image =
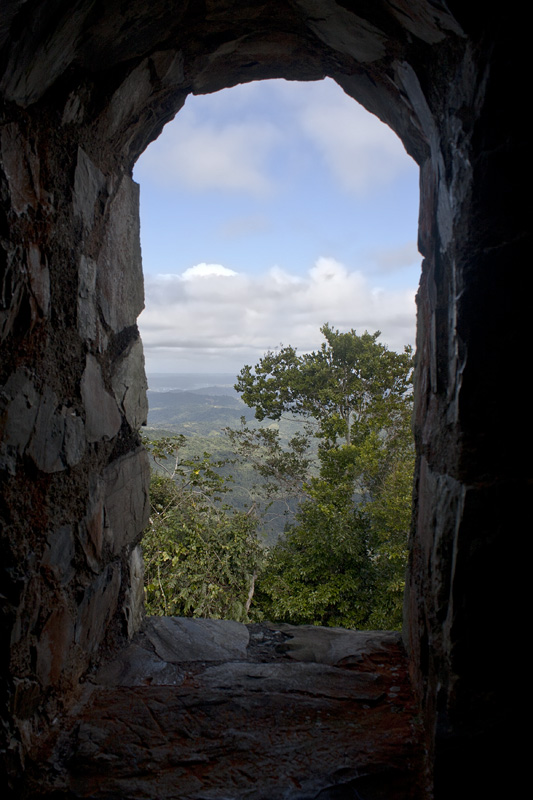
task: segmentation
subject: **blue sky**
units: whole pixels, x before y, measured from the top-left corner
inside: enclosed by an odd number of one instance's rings
[[[317,83],[266,81],[243,85],[207,96],[189,97],[183,109],[139,159],[133,176],[141,184],[141,235],[147,307],[138,321],[145,348],[147,372],[238,372],[245,363],[255,364],[266,350],[290,344],[304,352],[321,346],[320,327],[325,322],[341,330],[382,330],[382,340],[394,350],[414,341],[415,319],[414,296],[419,278],[421,258],[416,247],[418,204],[418,169],[394,134],[328,79]]]

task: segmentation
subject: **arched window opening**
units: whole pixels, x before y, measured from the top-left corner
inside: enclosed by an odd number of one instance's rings
[[[2,489],[2,726],[0,771],[9,796],[193,797],[447,797],[506,796],[510,770],[485,767],[511,762],[509,677],[502,659],[493,658],[494,630],[505,628],[516,589],[515,548],[508,545],[513,513],[530,494],[530,477],[523,474],[523,392],[524,283],[513,276],[527,260],[527,225],[521,194],[508,186],[525,162],[523,126],[509,88],[522,71],[512,16],[496,10],[479,15],[446,3],[342,3],[301,0],[289,3],[83,3],[13,2],[2,12],[2,120],[0,143],[2,202],[0,330],[2,341],[0,408]],[[404,635],[408,664],[397,635],[290,626],[300,641],[313,639],[301,666],[256,647],[256,632],[236,622],[161,617],[143,624],[143,591],[139,543],[148,518],[149,463],[137,430],[146,417],[143,357],[136,322],[143,300],[138,225],[138,191],[129,174],[139,155],[190,92],[207,93],[245,81],[273,78],[318,80],[329,74],[395,129],[421,169],[420,247],[425,258],[418,296],[416,414],[417,468]],[[174,634],[178,626],[209,629],[208,644],[238,628],[230,663],[181,649]],[[191,273],[180,289],[234,285],[241,265],[217,253],[188,260],[177,273],[218,263],[235,274]],[[287,337],[281,324],[309,310],[288,303],[302,282],[286,280],[278,294],[279,326],[272,340],[312,349],[320,344]],[[322,253],[355,272],[367,263],[328,248],[312,254],[303,272],[304,280]],[[366,326],[353,301],[347,324],[335,312],[318,318],[341,330]],[[349,220],[341,226],[353,244],[361,213],[346,198]],[[495,392],[495,364],[505,363],[506,392]],[[353,642],[333,655],[323,642],[335,638]],[[335,134],[345,131],[336,114],[322,112]],[[206,330],[207,314],[195,315],[188,331]],[[161,626],[158,646],[145,638],[148,625]],[[292,670],[315,675],[314,690],[306,678],[287,680]],[[153,346],[143,320],[150,372]],[[267,300],[274,281],[261,284],[260,299]],[[388,665],[382,654],[386,641],[394,645]],[[291,277],[295,262],[280,263],[273,261]],[[158,320],[164,347],[165,317],[160,307]],[[335,285],[333,278],[324,284],[324,298]],[[416,695],[410,703],[407,670]],[[272,635],[265,650],[279,650]],[[191,222],[179,239],[190,240]],[[260,341],[257,357],[272,343]]]
[[[149,611],[172,615],[225,616],[245,621],[266,615],[290,622],[377,628],[398,627],[401,615],[402,563],[409,514],[411,473],[405,459],[389,470],[387,488],[374,510],[374,523],[360,513],[362,501],[374,500],[361,478],[361,458],[385,460],[384,425],[360,446],[325,427],[312,412],[306,420],[285,410],[280,418],[254,422],[254,409],[243,405],[232,386],[245,365],[257,365],[268,350],[281,356],[289,345],[299,354],[321,353],[326,322],[333,338],[325,346],[338,345],[335,333],[381,333],[379,340],[367,341],[368,355],[382,343],[399,354],[415,340],[414,296],[419,277],[420,256],[417,251],[418,170],[393,132],[328,80],[318,83],[267,81],[243,85],[204,97],[189,97],[185,107],[138,161],[134,177],[141,183],[141,230],[147,306],[139,321],[145,352],[150,404],[148,438],[179,437],[165,446],[151,445],[159,473],[171,480],[152,480],[153,513],[145,547]],[[253,462],[269,485],[278,480],[278,494],[251,489],[258,482]],[[396,528],[393,537],[381,545],[368,524]],[[240,514],[221,518],[220,507],[228,501]],[[306,422],[313,425],[306,450],[300,440]],[[386,588],[375,589],[378,560]],[[292,452],[292,474],[286,461],[281,465],[281,452]],[[241,455],[240,465],[219,464],[235,457],[235,448]],[[374,486],[385,480],[374,463]],[[336,464],[325,449],[335,441]],[[234,479],[231,493],[224,494],[230,472]],[[284,529],[291,546],[280,549]],[[190,539],[191,527],[199,523],[197,539]],[[348,429],[358,412],[348,410]],[[246,428],[238,428],[241,414],[246,416]],[[370,611],[381,592],[380,609]],[[347,467],[347,446],[351,447],[352,461]],[[213,513],[212,497],[221,498]],[[253,435],[258,424],[265,433]]]

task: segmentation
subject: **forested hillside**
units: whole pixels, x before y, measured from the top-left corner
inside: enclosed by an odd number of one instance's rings
[[[302,421],[289,415],[278,421],[267,420],[260,422],[254,419],[254,410],[245,405],[233,385],[237,379],[233,376],[208,374],[191,376],[176,375],[149,377],[149,385],[159,386],[160,390],[148,389],[149,410],[148,424],[142,433],[152,442],[163,437],[185,435],[186,440],[180,449],[181,457],[185,460],[203,456],[207,451],[215,461],[226,463],[217,470],[224,478],[234,477],[225,500],[239,510],[247,508],[255,495],[253,488],[261,479],[246,460],[236,460],[234,447],[225,432],[228,427],[239,431],[243,416],[249,426],[260,428],[269,428],[279,431],[280,439],[285,445],[295,433],[302,430]],[[261,537],[269,546],[275,543],[287,524],[292,522],[298,501],[295,497],[290,503],[274,499],[265,514],[261,530]],[[190,384],[196,385],[201,384],[199,388],[187,389]],[[216,379],[224,382],[216,385]]]
[[[401,623],[415,449],[411,430],[413,357],[410,346],[398,354],[379,342],[380,333],[339,332],[326,324],[320,328],[325,340],[319,350],[301,355],[291,346],[266,353],[254,367],[246,365],[236,378],[235,389],[226,383],[204,385],[172,387],[169,383],[149,391],[150,415],[145,442],[153,462],[150,524],[144,540],[148,609],[153,613],[276,621],[367,629],[398,628]]]
[[[248,420],[253,419],[253,411],[244,404],[232,386],[209,385],[197,390],[186,390],[148,391],[149,412],[148,423],[149,427],[160,428],[204,436],[218,436],[224,427],[238,425],[243,414]],[[205,376],[205,380],[209,380],[210,376]]]

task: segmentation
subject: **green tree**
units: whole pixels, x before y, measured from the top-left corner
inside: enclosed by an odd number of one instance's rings
[[[300,624],[315,624],[362,628],[366,627],[371,609],[374,580],[374,569],[369,553],[369,525],[358,504],[354,503],[354,472],[353,447],[344,445],[328,453],[328,465],[322,464],[321,476],[310,477],[304,488],[306,495],[296,514],[296,521],[271,552],[267,568],[259,583],[257,599],[266,618]]]
[[[231,479],[222,477],[218,471],[226,462],[213,460],[208,453],[192,459],[180,459],[180,449],[186,437],[178,436],[145,443],[155,464],[151,480],[151,511],[149,524],[143,539],[147,609],[152,614],[221,618],[248,621],[256,577],[264,560],[264,553],[256,535],[258,520],[252,507],[247,512],[237,511],[224,501]]]
[[[293,515],[296,502],[304,497],[303,485],[311,473],[316,459],[310,447],[312,432],[308,425],[288,438],[287,442],[282,442],[279,430],[271,427],[263,428],[253,427],[247,424],[243,415],[240,429],[227,428],[223,429],[231,444],[233,451],[242,463],[252,467],[259,479],[248,488],[255,509],[259,510],[262,519],[267,521],[271,513],[289,515]]]
[[[260,420],[265,418],[278,419],[285,412],[312,418],[319,424],[318,435],[330,446],[335,445],[340,437],[349,445],[354,437],[361,439],[366,436],[369,427],[380,430],[389,426],[394,419],[398,405],[402,405],[411,388],[412,380],[412,349],[407,345],[402,354],[396,353],[377,341],[381,333],[357,335],[354,329],[344,334],[326,324],[320,328],[325,340],[320,349],[300,356],[291,345],[276,352],[269,351],[253,369],[247,365],[240,372],[235,387],[241,394],[244,402],[255,409],[255,417]]]
[[[305,496],[298,509],[296,520],[270,555],[268,566],[258,585],[258,599],[267,617],[298,623],[310,623],[362,628],[381,627],[397,628],[401,623],[401,610],[410,510],[410,488],[414,455],[410,424],[412,405],[412,351],[407,346],[400,355],[378,342],[379,332],[357,336],[355,330],[343,334],[325,325],[321,330],[326,340],[319,351],[300,356],[291,346],[266,355],[253,370],[248,365],[241,371],[236,386],[246,403],[255,407],[257,417],[277,419],[286,412],[314,419],[318,441],[319,475],[308,475],[302,486]]]

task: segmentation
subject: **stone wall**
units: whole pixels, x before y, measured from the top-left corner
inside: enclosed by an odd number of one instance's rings
[[[104,173],[76,142],[65,140],[27,115],[16,113],[1,131],[2,196],[4,200],[2,234],[3,271],[1,324],[3,389],[0,398],[0,425],[3,433],[0,454],[3,494],[2,521],[2,653],[10,653],[6,671],[11,681],[3,687],[16,725],[9,732],[8,750],[15,770],[67,701],[71,701],[98,648],[122,639],[123,622],[131,632],[139,625],[142,612],[142,578],[139,574],[139,538],[147,519],[149,467],[137,433],[147,414],[143,355],[135,320],[144,305],[139,237],[138,188],[128,175]]]
[[[315,81],[328,75],[394,129],[421,167],[420,247],[425,259],[419,293],[416,407],[418,465],[410,576],[406,604],[406,639],[437,772],[436,796],[451,797],[448,780],[460,750],[478,789],[482,753],[502,740],[495,733],[507,714],[489,659],[488,635],[507,604],[493,591],[511,557],[504,543],[512,510],[525,485],[514,456],[521,429],[517,364],[521,342],[520,287],[507,274],[523,255],[524,214],[508,187],[521,158],[506,81],[517,69],[505,15],[476,17],[453,4],[417,0],[376,3],[303,0],[183,3],[77,0],[9,0],[1,11],[0,232],[1,449],[2,695],[7,772],[15,783],[27,758],[36,757],[63,705],[72,703],[91,664],[102,648],[117,648],[138,626],[142,615],[138,542],[146,520],[148,467],[137,433],[146,416],[144,361],[135,321],[143,305],[137,188],[130,176],[135,159],[192,93],[206,93],[241,82],[272,77]],[[494,372],[506,363],[506,376]]]

